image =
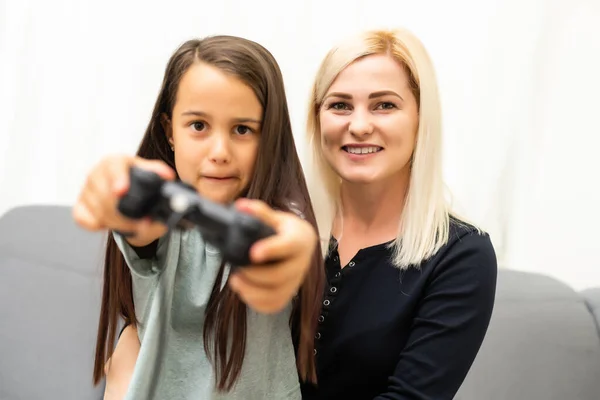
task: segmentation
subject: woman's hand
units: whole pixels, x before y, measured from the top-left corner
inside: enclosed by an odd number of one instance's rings
[[[229,285],[249,307],[258,312],[267,313],[276,313],[282,310],[297,293],[310,266],[318,241],[317,233],[313,227],[306,221],[291,213],[273,210],[261,200],[239,199],[236,203],[236,207],[241,211],[247,212],[275,229],[275,235],[257,242],[250,248],[250,258],[252,265],[236,269],[229,279]]]

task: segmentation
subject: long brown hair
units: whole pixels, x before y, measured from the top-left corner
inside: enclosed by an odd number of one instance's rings
[[[187,41],[173,54],[167,65],[161,89],[137,155],[147,159],[161,159],[175,169],[174,160],[161,120],[165,115],[170,118],[176,101],[177,90],[182,76],[195,62],[204,62],[238,78],[252,88],[263,108],[263,122],[253,179],[245,192],[245,197],[260,199],[274,208],[302,213],[305,219],[318,229],[302,168],[294,142],[282,75],[276,61],[269,51],[253,41],[231,36],[213,36],[204,39]],[[216,370],[217,389],[230,390],[239,375],[244,357],[246,341],[246,306],[226,284],[221,288],[224,266],[222,264],[208,303],[203,335],[205,347]],[[113,238],[109,235],[105,254],[104,281],[93,377],[96,385],[104,375],[104,366],[114,348],[119,317],[123,318],[125,324],[137,325],[133,300],[131,272]],[[321,248],[317,246],[309,271],[294,301],[290,323],[296,351],[296,362],[301,380],[316,382],[316,371],[313,354],[314,342],[324,282],[324,269]]]

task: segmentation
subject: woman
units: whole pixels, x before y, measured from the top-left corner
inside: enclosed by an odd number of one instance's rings
[[[442,175],[442,136],[440,103],[434,70],[426,50],[416,37],[405,30],[371,31],[341,43],[327,54],[318,72],[311,94],[308,119],[308,133],[315,164],[326,192],[312,199],[327,198],[333,214],[330,219],[320,215],[321,233],[332,232],[326,261],[327,282],[315,345],[318,384],[303,383],[303,399],[452,399],[466,375],[483,341],[493,308],[497,269],[495,254],[489,236],[456,216],[444,198]],[[315,203],[317,212],[328,208]]]
[[[216,398],[239,399],[300,399],[299,375],[303,380],[314,380],[313,343],[324,277],[321,251],[317,245],[316,224],[293,138],[282,77],[278,65],[270,53],[257,43],[239,37],[216,36],[186,42],[176,50],[169,61],[152,116],[136,157],[109,156],[91,171],[73,211],[77,223],[90,230],[108,229],[112,231],[107,245],[102,306],[97,344],[94,377],[97,384],[106,368],[108,372],[106,398],[149,399],[193,399]],[[243,197],[262,201],[238,201],[239,208],[256,216],[275,229],[277,235],[257,242],[251,250],[252,265],[231,272],[216,249],[207,244],[197,230],[167,232],[166,227],[156,222],[126,220],[116,211],[116,202],[127,190],[129,168],[133,165],[152,170],[166,179],[180,179],[212,201],[227,204]],[[106,363],[112,352],[118,317],[123,317],[126,325],[111,362]],[[115,231],[135,233],[126,238]]]

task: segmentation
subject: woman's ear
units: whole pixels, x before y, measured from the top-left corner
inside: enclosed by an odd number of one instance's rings
[[[171,120],[169,118],[165,113],[163,113],[160,118],[160,122],[164,132],[170,145],[172,150],[173,150],[174,146],[173,137],[173,132]]]

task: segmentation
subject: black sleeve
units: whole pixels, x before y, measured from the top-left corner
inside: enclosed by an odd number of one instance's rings
[[[158,244],[158,239],[145,246],[139,247],[131,246],[130,244],[131,247],[136,253],[140,259],[151,259],[155,257],[156,255]]]
[[[458,240],[446,252],[430,277],[430,281],[418,306],[408,340],[400,355],[394,374],[389,377],[387,390],[376,397],[376,400],[390,399],[401,400],[451,400],[459,389],[479,350],[487,330],[492,312],[495,296],[497,273],[497,262],[495,253],[488,235],[476,233],[471,233]]]

